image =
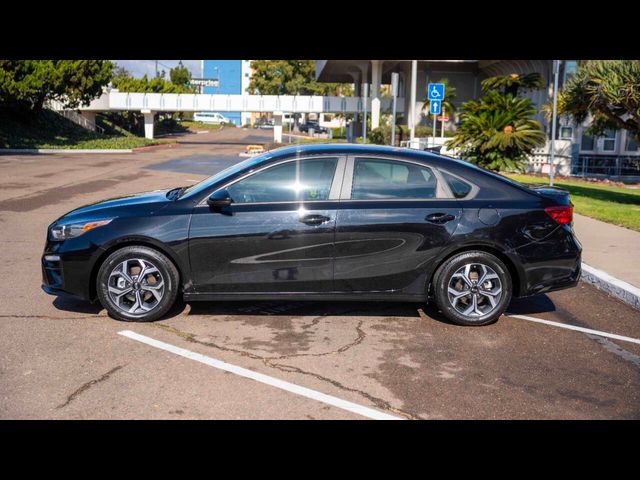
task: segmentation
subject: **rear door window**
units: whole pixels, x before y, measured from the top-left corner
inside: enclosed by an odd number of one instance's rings
[[[384,159],[366,158],[356,158],[355,161],[351,195],[351,199],[355,200],[400,199],[425,199],[436,198],[438,189],[437,178],[429,167],[403,162]]]

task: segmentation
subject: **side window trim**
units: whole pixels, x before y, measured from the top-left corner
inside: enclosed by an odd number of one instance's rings
[[[242,203],[242,205],[265,204],[279,204],[325,202],[339,200],[339,195],[335,192],[339,192],[339,186],[341,185],[345,170],[346,158],[344,155],[312,155],[310,156],[289,158],[270,164],[249,172],[242,176],[222,185],[203,197],[196,207],[207,206],[207,200],[210,195],[216,191],[229,187],[234,184],[266,170],[289,162],[333,158],[337,158],[336,166],[330,189],[329,197],[325,200],[307,200],[303,201],[299,200],[271,202],[250,202]]]
[[[381,199],[375,201],[386,202],[394,202],[411,200],[430,201],[455,199],[455,197],[450,189],[448,184],[443,177],[438,169],[427,163],[418,162],[396,157],[384,155],[349,155],[347,158],[347,163],[344,175],[340,197],[340,201],[363,202],[369,202],[372,200],[364,199],[353,199],[351,198],[355,168],[355,161],[359,158],[376,159],[416,165],[420,167],[425,167],[430,169],[436,178],[436,197],[425,199],[402,199],[398,198],[392,199]]]

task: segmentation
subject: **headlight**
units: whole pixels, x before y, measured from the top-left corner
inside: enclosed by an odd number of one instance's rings
[[[106,225],[110,223],[113,219],[104,220],[91,222],[62,225],[57,225],[50,229],[51,237],[54,240],[64,240],[77,237],[92,229]]]

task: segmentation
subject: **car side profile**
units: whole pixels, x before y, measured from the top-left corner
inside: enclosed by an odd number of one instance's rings
[[[194,115],[194,121],[205,123],[217,124],[228,123],[232,123],[228,118],[217,112],[196,112]]]
[[[49,225],[42,261],[43,289],[52,295],[72,294],[90,301],[98,300],[113,318],[130,321],[153,321],[165,315],[180,295],[187,301],[298,299],[302,300],[355,300],[415,302],[434,301],[448,319],[460,325],[484,325],[496,321],[514,298],[576,286],[581,272],[581,246],[572,231],[572,207],[567,192],[552,188],[531,189],[463,161],[427,152],[398,148],[366,145],[336,144],[285,147],[245,160],[193,186],[144,193],[108,200],[73,210]]]

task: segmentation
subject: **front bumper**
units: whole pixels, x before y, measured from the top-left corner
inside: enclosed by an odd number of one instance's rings
[[[92,268],[101,250],[95,247],[88,248],[84,245],[76,249],[81,242],[57,242],[48,240],[46,244],[41,260],[42,282],[41,289],[49,295],[69,295],[86,300],[91,300],[91,284]]]

